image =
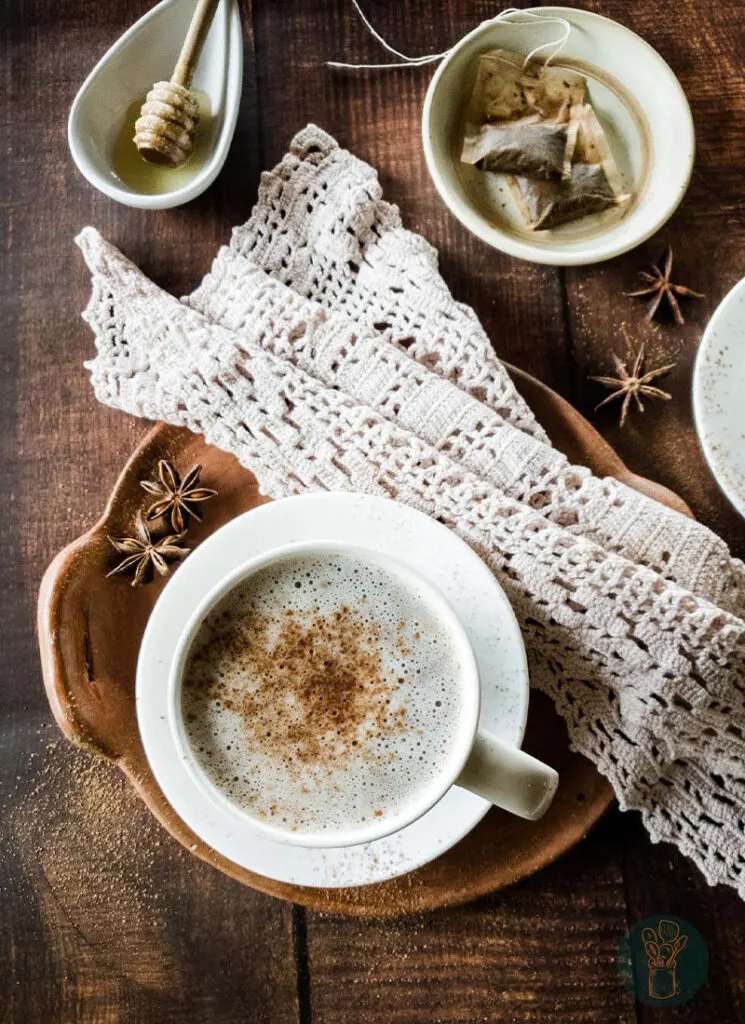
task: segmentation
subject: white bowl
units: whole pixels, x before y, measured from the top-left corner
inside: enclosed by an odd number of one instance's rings
[[[73,102],[68,121],[68,142],[74,161],[85,178],[100,191],[122,204],[143,209],[165,209],[184,204],[202,193],[216,178],[224,164],[235,129],[241,93],[243,54],[242,32],[237,0],[224,0],[218,7],[196,70],[192,86],[210,96],[212,117],[208,156],[198,172],[181,187],[162,194],[142,194],[125,184],[114,170],[113,151],[127,111],[132,102],[145,95],[155,82],[168,79],[173,69],[194,10],[194,0],[164,0],[132,26],[109,50],[90,73]]]
[[[540,43],[556,38],[557,25],[522,22],[486,21],[460,41],[444,59],[433,78],[425,99],[422,128],[425,157],[435,185],[450,210],[467,228],[494,248],[523,259],[554,265],[582,265],[609,259],[638,245],[664,225],[682,199],[691,177],[695,146],[693,123],[687,100],[672,70],[652,47],[634,33],[611,20],[589,12],[561,7],[530,8],[531,13],[566,19],[572,29],[564,49],[554,63],[581,71],[588,79],[588,97],[605,130],[631,201],[619,211],[607,211],[549,231],[532,232],[526,225],[503,175],[483,172],[460,162],[465,107],[471,92],[480,55],[497,48],[528,52]]]
[[[745,408],[742,403],[745,390],[745,278],[736,284],[720,303],[708,323],[698,351],[693,374],[693,408],[695,425],[706,460],[722,490],[739,513],[745,517]]]

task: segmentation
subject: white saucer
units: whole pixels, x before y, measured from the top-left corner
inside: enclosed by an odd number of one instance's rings
[[[421,512],[386,499],[363,495],[318,493],[272,502],[240,516],[213,534],[190,555],[165,587],[149,619],[140,650],[136,692],[138,722],[146,755],[162,792],[186,824],[210,846],[240,866],[268,878],[292,884],[320,887],[354,886],[384,881],[419,868],[458,842],[482,819],[490,806],[484,799],[454,786],[428,813],[395,835],[357,846],[313,850],[285,844],[258,834],[249,821],[218,806],[195,787],[181,761],[168,718],[168,669],[183,631],[204,595],[242,563],[283,544],[331,539],[362,545],[404,562],[427,577],[446,595],[466,630],[476,655],[483,684],[480,724],[505,742],[519,746],[524,734],[529,696],[527,663],[519,626],[506,596],[488,568],[470,548],[453,533]]]
[[[719,485],[740,514],[745,516],[745,346],[745,278],[724,297],[711,318],[702,339],[695,363],[693,379],[693,404],[695,424],[706,459]]]

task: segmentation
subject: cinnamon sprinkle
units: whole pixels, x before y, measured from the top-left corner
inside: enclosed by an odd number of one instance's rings
[[[238,713],[251,747],[261,753],[286,756],[288,769],[300,770],[301,766],[335,761],[376,735],[389,735],[406,727],[406,707],[389,708],[393,697],[405,680],[385,673],[379,649],[380,629],[344,605],[331,615],[285,612],[277,628],[276,618],[255,612],[239,624],[225,615],[224,626],[193,656],[193,667],[184,683],[190,690],[189,701],[205,702],[218,700],[224,708]],[[230,682],[241,675],[254,681],[250,690]],[[209,664],[211,677],[205,678],[198,667]]]

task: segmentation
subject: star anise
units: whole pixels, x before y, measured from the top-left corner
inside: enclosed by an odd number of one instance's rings
[[[196,465],[191,468],[183,479],[173,465],[165,460],[160,460],[158,466],[159,481],[140,481],[142,488],[152,495],[157,496],[158,500],[148,509],[145,519],[149,522],[168,515],[173,530],[180,534],[186,529],[188,517],[192,517],[200,521],[202,517],[194,506],[217,495],[217,491],[209,488],[198,487],[201,465]]]
[[[672,283],[671,276],[673,261],[673,251],[669,245],[651,268],[651,272],[643,271],[639,274],[646,283],[643,288],[626,294],[631,297],[650,296],[646,317],[650,322],[654,317],[664,296],[665,297],[677,323],[681,325],[685,323],[678,301],[677,296],[682,296],[696,298],[704,298],[705,296],[685,286]]]
[[[182,559],[188,554],[190,549],[180,546],[184,533],[166,536],[159,539],[153,539],[150,532],[142,519],[142,514],[138,511],[135,527],[136,537],[116,538],[108,538],[114,549],[126,556],[107,576],[134,571],[132,585],[135,586],[151,582],[154,570],[164,576],[169,572],[169,563]]]
[[[641,413],[645,410],[640,396],[655,397],[670,401],[671,394],[651,385],[651,381],[670,371],[676,364],[670,364],[642,373],[646,355],[644,342],[636,353],[624,327],[623,330],[624,336],[633,361],[631,372],[628,371],[627,364],[614,353],[611,354],[619,377],[601,376],[593,376],[589,378],[614,391],[596,406],[596,411],[613,400],[622,399],[620,426],[624,426],[632,399],[635,400]]]

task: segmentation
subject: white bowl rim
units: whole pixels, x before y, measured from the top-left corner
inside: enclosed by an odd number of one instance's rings
[[[568,252],[557,246],[553,248],[535,245],[515,238],[495,227],[487,231],[481,218],[472,211],[468,205],[455,200],[441,175],[430,140],[430,121],[435,96],[440,80],[451,62],[459,52],[481,35],[500,23],[497,17],[485,20],[455,44],[440,63],[429,85],[425,98],[422,116],[422,137],[426,163],[438,193],[452,213],[465,227],[487,244],[509,255],[535,263],[557,266],[581,266],[605,261],[622,254],[641,244],[659,230],[673,214],[684,197],[691,179],[695,155],[695,134],[693,118],[686,95],[673,70],[652,45],[632,30],[609,17],[579,8],[551,6],[521,9],[518,13],[530,13],[561,17],[580,16],[607,24],[642,45],[669,74],[672,87],[677,93],[688,131],[689,157],[679,187],[673,191],[669,200],[649,225],[631,238],[612,245],[602,245],[603,236],[589,241],[586,248]]]
[[[703,333],[695,359],[692,378],[692,403],[694,422],[699,441],[708,465],[719,487],[739,514],[745,517],[745,495],[731,484],[728,475],[720,470],[721,463],[714,444],[705,426],[706,416],[704,410],[703,387],[703,369],[705,361],[709,358],[709,349],[712,336],[722,321],[726,320],[731,308],[745,292],[745,276],[726,293],[711,316]]]
[[[67,126],[68,145],[75,164],[85,179],[99,191],[118,202],[133,208],[157,210],[167,209],[182,205],[196,198],[210,186],[222,170],[234,135],[240,104],[240,88],[234,98],[227,83],[224,122],[216,145],[209,159],[192,179],[180,188],[166,193],[150,195],[116,187],[94,169],[84,147],[75,135],[74,128],[79,109],[102,65],[123,48],[135,34],[142,30],[141,23],[153,17],[163,8],[171,4],[174,0],[161,0],[158,4],[131,25],[102,56],[87,76],[77,93],[70,109]],[[241,21],[237,0],[224,0],[228,6],[226,13],[228,50],[235,50],[236,69],[234,73],[241,82],[243,73],[243,42]],[[240,45],[232,47],[233,34],[237,30]]]

